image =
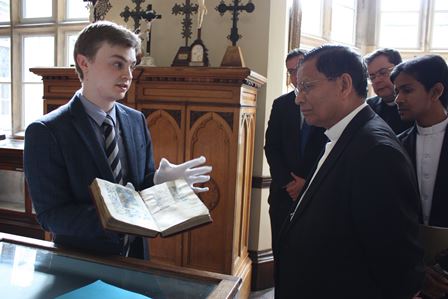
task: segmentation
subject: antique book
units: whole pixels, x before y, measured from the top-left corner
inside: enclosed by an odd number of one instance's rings
[[[90,187],[91,193],[97,208],[101,222],[104,228],[114,231],[131,234],[149,237],[154,237],[159,234],[163,237],[171,235],[212,221],[209,211],[199,198],[184,180],[179,180],[171,181],[148,188],[138,192],[131,188],[96,178],[92,183]]]

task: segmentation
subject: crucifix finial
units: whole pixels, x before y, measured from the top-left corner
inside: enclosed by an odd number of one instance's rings
[[[140,19],[144,19],[148,21],[152,21],[154,19],[161,19],[162,15],[157,15],[152,9],[152,5],[148,4],[145,10],[142,10],[141,4],[145,2],[145,0],[132,0],[136,5],[135,9],[131,11],[129,7],[130,6],[126,6],[123,12],[120,13],[120,15],[124,20],[127,23],[130,17],[133,19],[134,23],[134,31],[136,31],[139,27],[140,29]]]
[[[232,19],[233,23],[230,34],[227,38],[231,40],[233,46],[236,46],[236,42],[242,37],[238,32],[237,23],[239,19],[239,13],[245,11],[249,13],[254,12],[255,6],[251,1],[251,0],[245,5],[240,4],[241,0],[233,0],[233,5],[226,5],[224,0],[221,0],[220,4],[215,9],[221,14],[219,15],[223,16],[225,12],[230,11],[232,12]]]
[[[191,5],[190,0],[186,0],[185,3],[179,4],[175,4],[172,9],[172,14],[177,16],[178,15],[184,15],[184,19],[183,17],[181,24],[182,24],[182,29],[181,34],[182,36],[185,40],[185,45],[187,48],[188,44],[188,40],[191,38],[192,34],[192,20],[191,15],[198,12],[198,4],[192,4]]]

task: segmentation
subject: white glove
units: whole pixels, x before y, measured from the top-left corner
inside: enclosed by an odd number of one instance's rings
[[[208,191],[210,189],[207,187],[202,188],[193,186],[196,183],[204,183],[210,181],[210,176],[206,175],[211,172],[212,168],[211,166],[204,166],[198,167],[206,162],[206,158],[202,156],[195,159],[190,160],[178,165],[172,164],[166,159],[164,158],[161,159],[159,167],[156,171],[154,177],[154,184],[160,184],[169,181],[175,180],[181,178],[185,180],[188,184],[196,193]]]
[[[128,182],[125,186],[125,187],[134,191],[135,191],[135,188],[131,182]]]

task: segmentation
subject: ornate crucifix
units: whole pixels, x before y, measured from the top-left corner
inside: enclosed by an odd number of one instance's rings
[[[134,31],[140,28],[140,19],[144,19],[148,21],[152,21],[154,19],[161,19],[162,15],[157,15],[152,9],[152,5],[148,4],[145,10],[142,10],[141,5],[141,4],[145,2],[145,0],[132,0],[136,5],[135,9],[131,12],[130,9],[127,5],[124,10],[124,11],[120,13],[120,15],[124,20],[126,22],[128,21],[130,16],[134,21]],[[151,17],[151,20],[147,19]]]
[[[255,6],[251,1],[251,0],[245,5],[240,4],[242,0],[233,0],[233,5],[226,5],[224,1],[225,0],[221,0],[220,4],[216,8],[217,12],[218,11],[222,17],[226,11],[232,11],[232,18],[233,24],[231,30],[231,34],[227,38],[232,41],[232,46],[236,46],[236,43],[242,36],[238,34],[237,21],[238,23],[240,11],[241,12],[245,11],[249,13],[254,12]]]
[[[192,34],[192,17],[191,19],[192,14],[197,13],[198,9],[198,4],[191,4],[190,0],[186,0],[185,2],[180,5],[176,3],[173,7],[172,10],[172,14],[177,16],[178,15],[184,15],[184,17],[181,23],[182,25],[182,30],[181,34],[182,36],[185,40],[185,47],[188,47],[188,40],[191,38]]]

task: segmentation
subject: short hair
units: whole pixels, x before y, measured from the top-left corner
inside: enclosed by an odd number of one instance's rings
[[[366,98],[367,94],[367,68],[362,57],[355,51],[348,47],[340,45],[322,45],[322,46],[315,48],[306,54],[302,63],[303,63],[317,57],[316,64],[317,70],[325,75],[329,79],[334,79],[345,73],[349,74],[351,76],[354,88],[357,94],[362,98]]]
[[[390,48],[382,48],[368,54],[364,57],[366,65],[367,64],[368,65],[375,59],[380,56],[385,56],[391,64],[396,65],[397,65],[402,62],[402,58],[400,54],[397,50]]]
[[[390,77],[392,82],[394,83],[398,75],[403,72],[412,77],[422,84],[427,92],[436,84],[439,83],[443,84],[444,89],[442,94],[439,99],[444,107],[446,108],[448,103],[448,67],[444,59],[438,55],[426,55],[421,57],[420,57],[403,62],[396,66],[391,73]]]
[[[298,56],[305,56],[305,55],[307,51],[297,48],[293,48],[287,55],[285,61],[286,62],[291,59]]]
[[[94,59],[98,50],[103,44],[105,42],[113,46],[117,45],[135,49],[137,56],[140,51],[140,39],[136,34],[124,27],[108,21],[98,21],[87,26],[81,31],[74,46],[74,53],[73,51],[76,71],[81,81],[84,77],[81,69],[77,62],[76,58],[79,53],[85,56],[90,60]]]

